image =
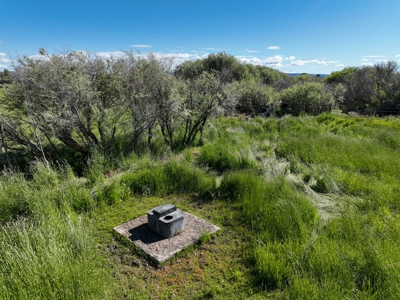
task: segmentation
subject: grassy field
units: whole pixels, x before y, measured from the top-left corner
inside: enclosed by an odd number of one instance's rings
[[[31,167],[32,178],[26,179],[20,174],[4,172],[0,179],[0,299],[298,299],[400,299],[400,128],[400,119],[351,117],[337,114],[324,114],[316,117],[291,117],[244,120],[240,118],[221,118],[208,125],[201,145],[175,154],[160,149],[111,160],[98,154],[94,157],[84,177],[77,177],[68,165],[49,166],[36,161]],[[199,243],[163,264],[156,267],[113,235],[112,228],[147,212],[150,208],[169,202],[219,226],[223,229],[213,236],[204,235]]]

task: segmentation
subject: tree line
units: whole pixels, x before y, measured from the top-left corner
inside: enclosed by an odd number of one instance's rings
[[[1,144],[4,150],[28,153],[47,159],[57,159],[66,148],[85,157],[97,149],[104,151],[125,152],[135,150],[139,142],[151,143],[156,130],[171,150],[188,146],[199,141],[208,121],[215,116],[237,112],[252,113],[262,112],[277,116],[289,113],[295,115],[302,113],[317,114],[337,108],[347,111],[376,108],[386,105],[399,105],[399,76],[397,63],[392,62],[384,63],[371,67],[349,68],[333,73],[325,79],[304,75],[297,77],[290,77],[283,73],[267,67],[241,63],[234,57],[225,53],[211,54],[207,58],[185,62],[173,69],[173,60],[150,54],[144,56],[130,51],[125,51],[123,56],[104,59],[91,57],[87,52],[71,51],[55,54],[48,54],[41,48],[41,58],[20,57],[16,59],[12,76],[13,83],[5,92],[1,100],[0,119]]]

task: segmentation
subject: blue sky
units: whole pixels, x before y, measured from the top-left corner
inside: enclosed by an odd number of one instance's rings
[[[0,70],[5,68],[12,69],[11,59],[19,55],[36,56],[39,48],[43,47],[50,53],[66,50],[84,50],[98,56],[119,55],[122,50],[138,50],[142,53],[152,52],[156,54],[175,57],[176,65],[187,59],[202,58],[209,54],[223,51],[249,63],[265,65],[286,72],[325,74],[351,66],[369,65],[389,60],[400,62],[400,0],[283,0],[245,1],[205,0],[201,1],[183,0],[150,0],[146,1],[124,0],[79,0],[60,1],[38,0],[32,1],[0,0]]]

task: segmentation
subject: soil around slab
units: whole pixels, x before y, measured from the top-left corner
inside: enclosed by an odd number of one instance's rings
[[[178,234],[169,238],[165,238],[160,235],[148,227],[147,215],[134,219],[114,228],[116,232],[129,239],[138,247],[148,254],[152,259],[158,263],[161,263],[167,260],[177,253],[198,241],[201,235],[205,233],[211,234],[221,229],[220,228],[204,220],[184,211],[176,210],[184,214],[184,230]]]

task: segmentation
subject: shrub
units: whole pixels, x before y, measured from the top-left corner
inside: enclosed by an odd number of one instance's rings
[[[281,108],[281,112],[290,114],[295,115],[299,115],[300,113],[315,114],[319,114],[323,112],[331,111],[335,106],[335,102],[333,94],[328,90],[325,87],[322,83],[314,82],[306,82],[302,84],[298,83],[289,88],[282,91],[280,95],[282,102]]]

